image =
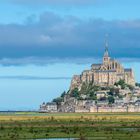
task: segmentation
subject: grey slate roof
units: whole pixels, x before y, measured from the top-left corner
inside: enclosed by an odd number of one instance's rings
[[[130,68],[126,69],[123,70],[126,72],[131,72],[133,70]]]
[[[116,70],[97,70],[94,72],[101,73],[105,73],[112,72],[116,72]]]
[[[47,105],[57,105],[56,102],[49,102],[47,103],[45,104]]]
[[[93,64],[90,66],[101,66],[103,64]]]

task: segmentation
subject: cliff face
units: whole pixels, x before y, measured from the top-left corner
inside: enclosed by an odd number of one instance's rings
[[[74,75],[72,79],[70,87],[70,91],[71,91],[76,88],[80,89],[81,85],[82,85],[82,81],[80,75]]]

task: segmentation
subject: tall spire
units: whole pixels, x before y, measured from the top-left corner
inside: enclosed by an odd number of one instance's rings
[[[109,65],[110,59],[108,51],[108,34],[106,34],[105,37],[105,50],[103,58],[103,64],[107,66]]]
[[[108,57],[109,56],[108,49],[108,34],[106,34],[105,37],[105,50],[104,57]]]

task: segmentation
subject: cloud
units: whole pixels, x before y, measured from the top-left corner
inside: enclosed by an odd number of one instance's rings
[[[92,62],[96,63],[101,61],[101,59],[99,58],[78,58],[72,57],[74,58],[70,57],[72,58],[67,57],[69,58],[56,58],[52,57],[54,58],[50,57],[27,57],[25,58],[6,58],[0,59],[0,64],[4,66],[9,66],[13,65],[17,66],[24,65],[32,65],[30,64],[38,65],[42,65],[40,66],[45,65],[59,63],[70,63],[81,64],[85,64],[89,63],[90,64]]]
[[[70,77],[44,77],[30,76],[21,76],[17,75],[19,76],[0,76],[0,79],[12,79],[25,80],[69,80],[72,78]]]
[[[49,43],[49,42],[53,41],[51,37],[47,35],[41,35],[40,37],[40,41],[45,43]]]
[[[25,63],[29,61],[32,62],[38,59],[43,61],[43,58],[57,59],[62,60],[65,58],[93,58],[102,57],[104,49],[104,45],[105,35],[107,32],[109,35],[109,50],[111,55],[115,57],[122,58],[135,58],[139,59],[140,49],[140,42],[139,38],[140,34],[140,20],[125,20],[127,21],[119,20],[109,21],[101,19],[96,19],[92,18],[87,20],[83,20],[73,16],[68,16],[62,17],[54,13],[48,12],[44,12],[46,13],[41,14],[38,21],[31,22],[29,21],[24,24],[0,24],[0,56],[1,62],[14,63],[9,61],[14,61],[16,58],[16,63],[22,63],[19,60],[23,59]]]
[[[96,4],[100,2],[103,2],[103,0],[8,0],[8,2],[9,2],[22,5],[29,5],[27,6],[31,5],[35,5],[33,6],[40,5],[45,5],[43,4],[48,5],[58,5],[56,6],[60,5],[62,6],[63,5],[86,5],[84,4],[88,5],[92,4]]]
[[[4,1],[6,0],[0,0],[4,2],[18,5],[23,6],[35,8],[42,6],[43,7],[51,6],[52,7],[71,8],[90,6],[88,7],[93,6],[100,7],[100,5],[103,9],[105,5],[106,6],[113,6],[111,5],[116,6],[124,6],[125,9],[126,6],[126,2],[128,7],[129,6],[131,5],[131,7],[139,5],[139,0],[131,1],[133,0],[125,0],[121,1],[121,2],[117,0],[112,0],[114,1],[110,0],[8,0]]]

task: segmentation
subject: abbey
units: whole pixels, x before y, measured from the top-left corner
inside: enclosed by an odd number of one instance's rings
[[[115,84],[115,82],[117,82],[121,79],[125,80],[125,84],[126,83],[130,85],[135,86],[135,80],[133,71],[130,67],[130,69],[125,69],[117,60],[111,59],[110,55],[109,57],[108,47],[108,43],[106,42],[105,46],[105,50],[103,58],[103,60],[102,64],[92,64],[91,68],[92,69],[83,71],[81,75],[74,75],[72,79],[71,84],[70,90],[74,89],[75,88],[81,88],[82,84],[85,83],[92,83],[99,86],[111,86]]]

